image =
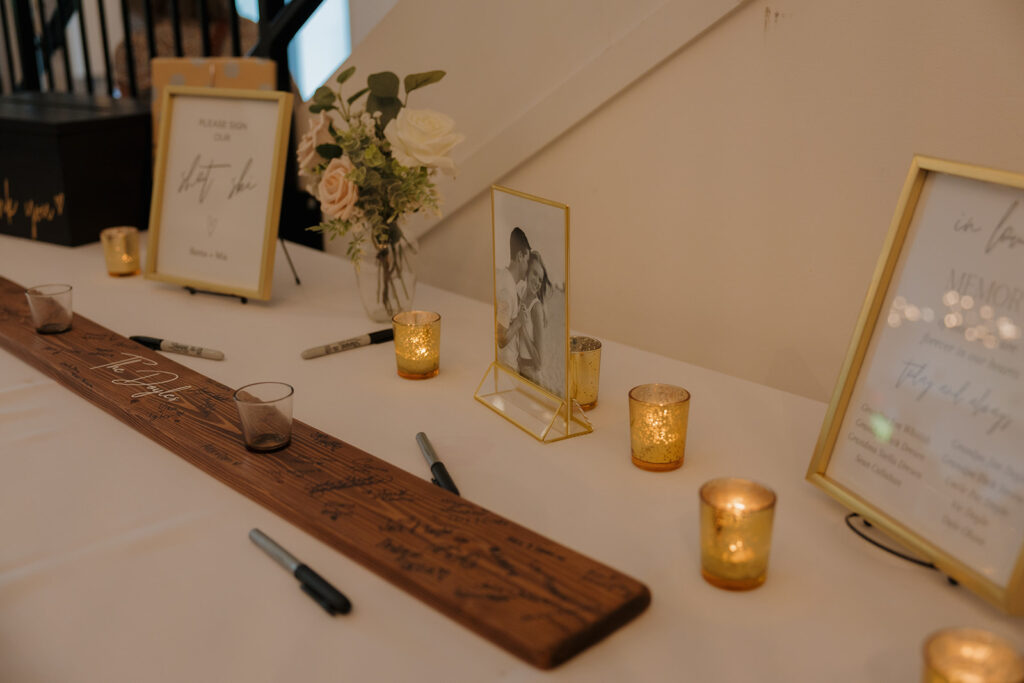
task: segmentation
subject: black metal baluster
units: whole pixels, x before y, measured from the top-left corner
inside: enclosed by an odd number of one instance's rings
[[[144,18],[146,26],[146,34],[149,58],[151,59],[157,56],[157,48],[154,25],[154,19],[152,9],[152,4],[151,0],[143,0],[143,4]]]
[[[92,76],[86,25],[85,22],[85,15],[82,5],[82,0],[74,0],[74,9],[78,13],[80,32],[80,36],[82,44],[83,58],[87,91],[91,95],[94,91],[94,86]]]
[[[212,54],[210,34],[209,16],[207,4],[206,0],[197,0],[198,11],[200,20],[200,30],[202,45],[202,52],[204,57],[210,57]]]
[[[65,18],[70,17],[70,11],[67,6],[68,0],[57,0],[57,6],[55,20],[51,22],[51,26],[58,26],[60,31],[59,36],[59,43],[62,54],[62,63],[64,67],[67,92],[74,92],[74,85],[69,52],[69,43],[67,39],[67,34]]]
[[[105,68],[105,72],[108,94],[114,96],[114,85],[108,34],[105,10],[103,0],[96,0],[100,22],[101,39],[103,51]]]
[[[134,50],[132,38],[132,29],[129,10],[127,0],[120,1],[124,34],[124,43],[126,50],[126,62],[129,85],[129,93],[132,98],[137,97],[138,92],[135,68],[134,54]]]
[[[277,62],[277,89],[287,91],[291,88],[286,46],[320,5],[322,0],[294,0],[286,6],[282,0],[259,0],[259,42],[248,52],[249,56],[269,57]],[[280,234],[292,241],[323,249],[323,235],[309,232],[306,227],[316,221],[317,211],[308,206],[306,195],[298,190],[296,182],[297,177],[294,150],[296,137],[293,130],[288,157],[281,207]]]
[[[272,28],[272,21],[277,13],[283,6],[282,0],[258,0],[258,20],[259,42],[254,49],[262,47],[263,49],[259,56],[267,56],[269,50],[271,38],[273,34]]]
[[[259,12],[259,43],[251,52],[251,56],[258,56],[265,57],[275,60],[277,67],[277,88],[281,90],[288,90],[290,86],[281,84],[289,82],[290,78],[288,70],[287,45],[290,38],[282,39],[285,29],[284,18],[278,15],[284,8],[284,0],[259,0],[258,4]],[[293,28],[286,29],[297,32],[305,20]],[[293,31],[290,36],[295,36]]]
[[[241,56],[241,50],[240,29],[239,25],[240,21],[235,2],[234,0],[228,0],[230,11],[231,52],[232,56],[237,57]]]
[[[3,42],[10,87],[13,93],[16,83],[13,56],[10,45],[11,38],[11,34],[7,10],[7,3],[0,1],[0,20],[2,20]],[[0,83],[0,89],[2,89],[2,83]]]
[[[171,13],[171,17],[173,32],[175,57],[183,57],[183,48],[181,28],[181,20],[178,0],[170,0]]]
[[[51,91],[55,90],[55,85],[50,58],[52,48],[46,18],[41,0],[36,0],[39,20],[41,28],[40,35],[40,49],[43,65],[47,79],[47,89]]]

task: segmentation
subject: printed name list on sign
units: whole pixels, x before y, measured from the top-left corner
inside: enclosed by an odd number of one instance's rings
[[[259,237],[265,229],[278,123],[277,104],[273,101],[241,101],[230,98],[197,97],[177,99],[174,109],[174,123],[167,151],[165,192],[161,209],[161,230],[158,270],[194,280],[225,285],[243,283],[258,287],[263,243]]]
[[[935,172],[925,182],[902,254],[877,323],[879,331],[871,341],[829,465],[829,473],[868,502],[884,510],[914,532],[1001,586],[1009,583],[1024,537],[1024,368],[1024,190]]]

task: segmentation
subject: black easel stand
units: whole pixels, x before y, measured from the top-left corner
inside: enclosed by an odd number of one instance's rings
[[[198,289],[190,286],[183,287],[193,296],[198,293],[238,298],[242,304],[246,304],[248,301],[247,297],[234,294],[210,291]],[[295,279],[297,286],[302,284],[287,249],[283,238],[281,238],[280,243],[284,252],[290,268]]]
[[[857,513],[853,512],[848,514],[844,519],[848,527],[864,540],[881,549],[902,559],[924,567],[938,571],[938,568],[933,563],[922,560],[900,552],[883,544],[876,540],[871,538],[855,526],[852,521],[855,518],[860,518],[864,527],[873,528],[872,524]],[[947,576],[946,578],[949,583],[954,586],[960,585],[958,581],[951,577]]]
[[[282,236],[279,241],[285,254],[287,261],[295,279],[296,285],[301,285],[301,282],[291,259],[288,251],[286,247],[285,241]]]
[[[187,285],[183,287],[192,295],[199,294],[205,294],[238,298],[242,304],[246,304],[248,301],[247,297],[234,294],[198,289]]]

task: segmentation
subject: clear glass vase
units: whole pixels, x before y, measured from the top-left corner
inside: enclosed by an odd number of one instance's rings
[[[380,249],[365,244],[360,259],[355,262],[356,274],[361,301],[368,316],[375,322],[390,322],[393,315],[401,311],[411,310],[417,281],[415,263],[418,246],[414,240],[403,235],[399,240]]]

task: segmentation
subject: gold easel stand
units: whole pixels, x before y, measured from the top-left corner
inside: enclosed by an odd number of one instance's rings
[[[476,389],[474,398],[539,440],[546,443],[591,433],[593,428],[578,403],[571,399],[565,400],[535,385],[493,361]]]

